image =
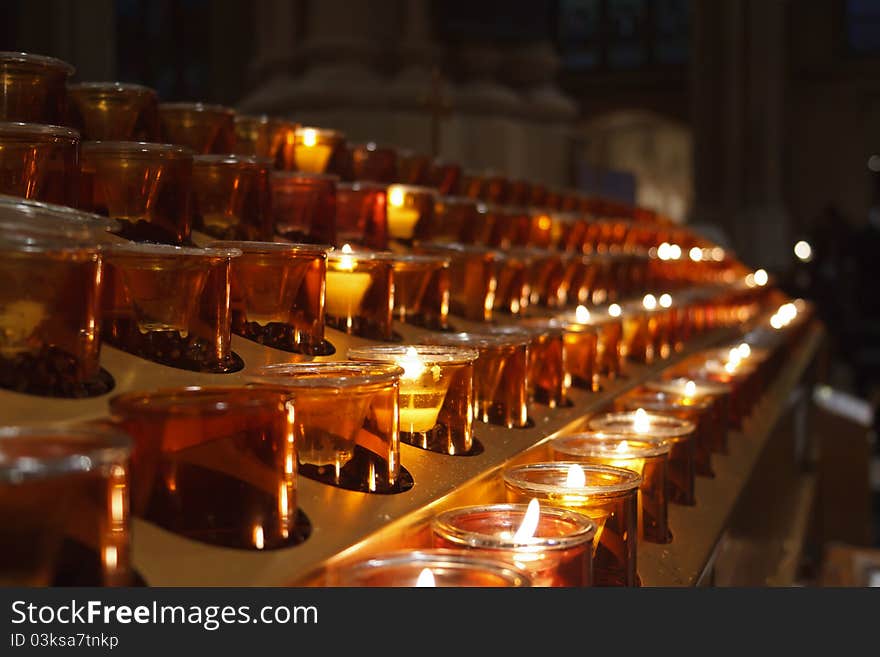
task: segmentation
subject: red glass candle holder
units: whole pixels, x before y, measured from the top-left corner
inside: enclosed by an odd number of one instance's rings
[[[336,218],[336,187],[339,181],[338,176],[327,174],[318,174],[290,171],[276,171],[271,173],[271,195],[272,213],[275,232],[285,238],[297,242],[337,245]]]
[[[295,140],[295,131],[298,126],[295,122],[265,115],[245,115],[237,114],[234,119],[235,134],[236,136],[234,150],[237,154],[253,156],[271,160],[275,169],[284,170],[295,170],[294,144]]]
[[[328,575],[328,585],[346,587],[473,587],[490,588],[530,586],[530,581],[525,573],[504,562],[477,557],[455,550],[434,549],[432,550],[402,551],[380,554],[366,560],[352,563],[333,569]]]
[[[241,256],[231,259],[231,303],[233,332],[261,344],[290,352],[311,355],[326,355],[332,352],[332,346],[324,339],[324,286],[328,248],[312,245],[238,241],[222,241],[208,244],[210,248],[241,251]]]
[[[389,241],[410,245],[415,238],[429,240],[431,236],[430,231],[434,221],[434,212],[436,200],[436,192],[432,188],[409,185],[394,184],[389,186],[387,192],[387,229]]]
[[[431,229],[432,241],[442,243],[455,243],[460,241],[467,231],[471,230],[474,225],[480,222],[479,209],[480,205],[478,201],[467,197],[439,196],[435,205],[434,222]]]
[[[304,540],[297,502],[297,427],[290,392],[276,387],[216,387],[173,388],[116,395],[109,402],[113,420],[131,436],[135,444],[132,456],[132,507],[135,514],[189,539],[226,547],[250,550],[278,549]]]
[[[196,371],[224,373],[242,369],[241,360],[231,351],[230,274],[230,259],[241,256],[241,251],[233,249],[199,249],[150,244],[132,244],[109,245],[105,250],[105,285],[102,296],[103,326],[103,339],[114,346],[146,359],[174,367]]]
[[[535,498],[549,505],[570,509],[588,516],[596,526],[593,559],[593,581],[595,586],[637,586],[638,492],[642,477],[632,471],[614,467],[573,462],[553,462],[515,466],[507,469],[503,476],[509,502],[522,502]]]
[[[12,196],[0,195],[0,234],[7,238],[30,238],[57,239],[65,241],[69,246],[78,243],[93,244],[115,241],[111,233],[119,228],[118,223],[111,219],[65,206],[40,202]]]
[[[0,121],[9,121],[56,125],[63,125],[65,118],[66,96],[66,80],[75,73],[74,67],[63,61],[54,58],[26,53],[10,52],[0,52]]]
[[[463,332],[459,333],[434,333],[425,340],[430,343],[452,346],[465,346],[477,349],[480,354],[474,365],[474,415],[478,420],[511,428],[529,426],[528,407],[528,346],[530,339],[529,334],[517,333],[505,335]]]
[[[328,254],[326,277],[325,308],[326,322],[331,326],[344,332],[366,338],[387,341],[395,340],[392,322],[394,305],[393,260],[380,254],[368,252],[355,252],[345,246],[342,250]]]
[[[121,223],[120,236],[135,241],[153,241],[180,245],[189,242],[191,230],[191,192],[193,157],[191,151],[178,146],[140,142],[85,142],[82,147],[82,208],[117,219]]]
[[[96,141],[140,141],[155,142],[159,139],[158,118],[158,96],[155,90],[141,85],[116,82],[87,82],[68,86],[68,124],[80,131],[82,139]]]
[[[670,447],[669,443],[641,440],[630,435],[610,434],[599,432],[583,432],[562,436],[549,442],[548,448],[554,460],[598,464],[631,470],[641,476],[641,483],[639,487],[640,539],[654,543],[669,543],[672,538],[668,521],[668,462]]]
[[[673,377],[673,378],[647,381],[645,385],[648,389],[656,391],[685,400],[692,400],[696,404],[701,405],[707,401],[711,403],[710,419],[701,416],[701,422],[707,422],[711,428],[705,432],[701,432],[701,436],[708,437],[710,451],[717,453],[726,453],[729,418],[729,402],[731,389],[729,385],[717,382],[693,380],[686,377]]]
[[[61,427],[27,426],[0,426],[0,555],[0,579],[4,586],[131,586],[129,507],[129,460],[131,445],[129,437],[119,431],[95,426],[81,425]]]
[[[401,367],[399,398],[399,424],[401,441],[420,448],[451,455],[469,454],[474,447],[472,406],[474,398],[473,384],[474,362],[479,355],[476,350],[463,347],[451,347],[424,345],[395,346],[374,345],[349,349],[348,358],[361,361],[390,363]]]
[[[436,188],[440,195],[447,196],[455,194],[458,188],[462,173],[462,169],[459,164],[435,159],[430,165],[427,178],[427,184],[432,187]]]
[[[75,131],[64,127],[23,123],[0,123],[0,193],[74,207],[78,206],[80,157],[79,152],[79,134]]]
[[[236,114],[232,108],[216,105],[197,103],[159,103],[159,113],[161,137],[164,142],[190,148],[195,154],[228,154],[233,152],[236,136],[234,119]]]
[[[250,156],[228,155],[201,155],[193,157],[193,228],[220,239],[268,240],[272,238],[274,230],[270,208],[270,191],[269,187],[270,161]]]
[[[631,435],[643,439],[670,443],[669,470],[669,498],[672,503],[691,506],[696,503],[694,484],[696,453],[696,428],[693,422],[672,416],[655,414],[637,410],[633,412],[607,413],[590,418],[588,422],[589,429],[607,433]]]
[[[397,182],[406,185],[425,185],[429,182],[428,178],[431,165],[431,158],[426,154],[406,149],[399,149],[397,153],[398,158],[397,167]]]
[[[350,145],[352,164],[352,172],[355,181],[372,182],[390,184],[397,180],[397,150],[393,147],[372,142]]]
[[[294,393],[297,430],[297,447],[300,475],[343,488],[374,493],[397,493],[409,489],[413,483],[411,477],[400,465],[399,422],[398,410],[399,382],[403,369],[392,363],[348,362],[277,364],[260,367],[250,379],[257,383],[283,387]]]
[[[340,183],[336,185],[336,227],[337,239],[340,244],[348,244],[376,250],[385,250],[388,246],[387,221],[387,185],[378,183],[362,182]]]
[[[338,149],[344,144],[345,138],[341,132],[334,130],[300,126],[295,129],[294,140],[294,156],[297,170],[304,173],[319,174],[327,173],[332,159]]]
[[[431,522],[433,547],[463,550],[513,564],[528,574],[533,586],[552,587],[586,587],[592,585],[592,545],[597,526],[591,520],[582,514],[554,507],[540,507],[540,513],[535,519],[534,532],[529,536],[517,536],[528,515],[528,504],[495,504],[491,505],[462,507],[441,513]]]
[[[489,331],[499,335],[524,334],[529,337],[528,362],[528,385],[530,397],[533,401],[554,408],[567,405],[567,392],[570,385],[570,377],[566,376],[565,361],[565,327],[560,323],[552,319],[538,318],[523,318],[514,325],[489,327]]]
[[[493,316],[501,259],[501,254],[497,251],[484,247],[460,244],[416,243],[415,252],[435,254],[448,258],[450,263],[449,271],[450,311],[454,314],[473,321],[491,321]]]

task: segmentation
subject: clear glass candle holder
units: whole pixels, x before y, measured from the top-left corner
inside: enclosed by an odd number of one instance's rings
[[[410,245],[415,238],[426,240],[430,238],[430,230],[434,220],[433,216],[437,193],[433,188],[410,185],[392,184],[387,188],[387,229],[389,241]]]
[[[95,245],[78,245],[62,235],[36,238],[15,233],[0,235],[0,348],[0,387],[24,393],[48,396],[81,397],[106,393],[113,382],[101,376],[99,361],[100,337],[100,295],[102,284],[102,261],[100,249]]]
[[[297,501],[297,459],[298,439],[291,393],[278,387],[213,386],[172,388],[122,394],[109,399],[110,411],[115,423],[130,435],[135,443],[132,458],[132,506],[134,514],[189,539],[230,548],[264,550],[286,547],[302,541]]]
[[[79,134],[74,130],[58,126],[27,123],[0,122],[0,193],[46,202],[77,207],[79,197],[80,170]]]
[[[12,52],[0,52],[0,121],[7,121],[54,125],[63,125],[65,121],[66,95],[66,80],[75,73],[74,67],[64,61],[50,57],[26,53]]]
[[[158,120],[158,96],[155,90],[141,85],[117,82],[87,82],[67,86],[68,105],[68,124],[78,130],[84,140],[99,141],[141,141],[154,142],[159,139]]]
[[[106,427],[84,425],[50,426],[0,426],[0,555],[0,583],[7,587],[70,586],[131,586],[129,504],[131,439],[122,432]]]
[[[118,223],[114,220],[66,206],[53,204],[0,194],[0,233],[8,239],[14,236],[16,240],[58,239],[67,242],[69,246],[76,243],[93,244],[112,242],[116,239],[111,233],[119,228]]]
[[[350,247],[328,253],[326,277],[325,312],[327,324],[344,332],[366,338],[387,341],[396,339],[392,324],[392,316],[394,304],[393,271],[393,261],[379,254],[368,252],[355,252]]]
[[[246,115],[236,114],[234,121],[235,133],[236,137],[234,150],[237,154],[253,156],[271,160],[275,169],[284,170],[295,170],[294,144],[295,140],[295,131],[298,126],[295,122],[277,117],[272,117],[265,115]]]
[[[535,497],[547,505],[567,508],[588,516],[597,527],[593,544],[593,582],[595,586],[637,586],[638,491],[642,479],[636,472],[616,467],[561,461],[529,464],[511,467],[504,471],[503,475],[508,501],[522,503]]]
[[[105,283],[102,297],[103,339],[114,346],[140,357],[173,367],[195,371],[225,373],[242,369],[241,360],[231,351],[230,260],[241,256],[241,251],[234,249],[199,249],[150,244],[129,244],[109,245],[105,250]]]
[[[353,179],[357,181],[391,184],[397,180],[397,150],[393,147],[372,142],[363,143],[350,145]]]
[[[379,554],[364,560],[343,565],[331,570],[328,576],[328,585],[339,587],[473,587],[490,588],[531,586],[527,575],[513,566],[500,561],[475,556],[458,550],[427,549],[415,551],[401,551]]]
[[[570,377],[566,374],[565,327],[560,323],[550,318],[523,318],[513,325],[495,326],[488,328],[491,333],[503,335],[525,334],[529,338],[528,359],[528,384],[530,397],[533,401],[554,408],[567,405],[567,392],[570,385]]]
[[[533,586],[548,587],[587,587],[592,585],[592,545],[597,526],[585,515],[557,507],[542,506],[534,524],[534,530],[530,536],[516,536],[527,517],[528,504],[494,504],[458,508],[443,512],[434,518],[431,524],[434,548],[457,549],[510,563],[527,573]]]
[[[684,401],[693,400],[694,404],[701,405],[708,401],[711,405],[708,424],[710,429],[700,434],[708,438],[710,451],[714,453],[726,453],[728,443],[729,407],[731,387],[727,384],[710,381],[690,379],[686,377],[673,377],[666,379],[649,380],[645,384],[647,389],[680,398]],[[705,422],[705,418],[700,419]]]
[[[93,212],[106,215],[121,222],[120,235],[128,240],[159,242],[179,245],[189,243],[192,221],[191,212],[192,152],[179,146],[141,142],[85,142],[82,146],[82,184],[81,207]]]
[[[451,313],[473,321],[492,321],[499,274],[502,258],[500,252],[484,247],[453,243],[447,244],[419,243],[415,246],[415,252],[440,255],[448,258],[450,262],[449,274],[450,280],[450,309]]]
[[[235,110],[226,106],[198,103],[160,103],[159,108],[160,131],[162,140],[166,143],[187,147],[197,154],[228,154],[233,152],[236,138],[235,127]]]
[[[387,221],[387,184],[364,182],[340,183],[336,185],[336,230],[338,243],[384,251],[388,246]]]
[[[480,421],[512,428],[529,426],[528,407],[528,347],[531,337],[523,332],[505,335],[463,332],[459,333],[434,333],[425,340],[430,343],[451,346],[464,346],[477,349],[479,356],[474,364],[474,417]]]
[[[650,440],[670,443],[669,470],[669,498],[672,503],[689,506],[696,504],[694,481],[695,477],[696,447],[696,427],[693,422],[668,415],[662,415],[638,410],[631,412],[605,413],[588,419],[588,426],[590,430],[616,434],[626,434]]]
[[[273,348],[309,355],[326,355],[333,350],[324,337],[324,286],[328,247],[303,244],[286,244],[269,242],[219,241],[208,244],[209,248],[241,251],[241,256],[231,259],[231,294],[232,330],[238,335]]]
[[[334,486],[370,493],[398,493],[412,487],[412,480],[400,464],[399,416],[398,412],[400,379],[404,369],[390,363],[348,362],[277,364],[260,367],[250,378],[253,382],[286,388],[295,395],[299,474]]]
[[[275,233],[291,241],[337,245],[336,214],[336,188],[340,178],[331,174],[319,174],[294,171],[276,171],[271,173],[271,194],[272,212]]]
[[[627,434],[611,434],[600,432],[583,432],[562,436],[549,442],[548,448],[554,460],[598,464],[626,469],[637,473],[642,477],[639,489],[640,539],[654,543],[669,543],[672,537],[668,521],[668,463],[670,444],[661,442],[643,440]]]
[[[198,155],[193,158],[193,228],[219,239],[272,240],[274,229],[270,208],[271,204],[269,182],[271,161],[251,156],[231,155]]]
[[[294,157],[297,170],[304,173],[321,174],[326,173],[332,157],[345,141],[345,136],[340,132],[335,130],[300,126],[295,129],[294,140]]]
[[[469,454],[473,447],[474,362],[480,354],[473,348],[424,345],[374,345],[349,349],[348,356],[352,360],[388,363],[401,367],[399,399],[399,425],[401,441],[431,451],[454,455]]]

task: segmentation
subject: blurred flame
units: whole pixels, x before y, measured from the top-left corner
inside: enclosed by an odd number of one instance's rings
[[[528,506],[527,510],[520,526],[514,534],[512,539],[516,542],[526,542],[534,536],[539,524],[540,516],[540,504],[537,498],[532,498]]]

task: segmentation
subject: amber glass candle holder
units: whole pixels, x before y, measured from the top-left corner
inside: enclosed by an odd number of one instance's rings
[[[336,185],[336,227],[337,239],[340,244],[348,244],[376,250],[385,250],[388,246],[387,221],[387,184],[364,182],[340,183]]]
[[[425,239],[431,239],[430,230],[434,220],[434,213],[436,198],[436,192],[432,188],[409,185],[394,184],[389,186],[387,192],[387,229],[389,241],[409,245],[414,238]]]
[[[292,121],[265,115],[245,115],[237,114],[234,119],[235,134],[236,136],[234,150],[237,154],[253,156],[268,159],[272,162],[275,169],[284,170],[295,170],[294,146],[297,124]]]
[[[352,161],[352,172],[355,181],[372,182],[390,184],[397,180],[397,150],[393,147],[372,142],[357,144],[350,145]]]
[[[473,205],[473,210],[467,210],[459,235],[461,243],[475,245],[489,245],[496,217],[490,206],[481,201],[472,198],[470,200]],[[469,198],[471,197],[455,197],[459,198]],[[460,201],[463,206],[465,201]]]
[[[93,244],[111,242],[117,239],[111,233],[119,228],[118,222],[111,219],[69,207],[0,194],[0,233],[8,239],[14,236],[16,241],[22,241],[26,238],[37,239],[55,238],[64,241],[69,245],[76,243]]]
[[[513,325],[490,327],[490,332],[498,334],[524,334],[529,337],[528,364],[528,384],[530,397],[533,401],[554,408],[568,405],[567,395],[571,378],[566,371],[566,348],[565,341],[566,327],[555,320],[548,318],[523,318]]]
[[[160,242],[180,245],[189,242],[191,230],[191,192],[193,157],[191,151],[178,146],[140,142],[85,142],[82,147],[82,208],[117,219],[121,223],[120,235],[130,240]]]
[[[164,142],[187,147],[197,154],[228,154],[233,152],[236,136],[234,120],[236,111],[225,106],[199,103],[159,103],[159,113],[161,137]]]
[[[132,506],[134,514],[192,540],[243,550],[267,550],[290,546],[303,541],[303,522],[297,507],[297,430],[291,393],[277,387],[216,387],[173,388],[122,394],[110,399],[110,410],[115,422],[131,436],[135,444],[132,460]]]
[[[395,339],[392,322],[392,316],[394,304],[393,261],[382,255],[369,252],[355,252],[347,245],[341,250],[328,253],[326,277],[325,308],[326,322],[331,326],[346,333],[376,340],[390,341]]]
[[[251,156],[229,155],[200,155],[193,158],[193,228],[220,239],[271,240],[274,231],[270,207],[270,191],[269,187],[270,161]]]
[[[455,243],[461,240],[467,231],[480,222],[479,210],[480,206],[479,202],[468,197],[448,196],[439,196],[435,205],[434,221],[431,229],[432,241],[439,243]]]
[[[526,266],[525,277],[526,290],[524,290],[523,300],[526,305],[539,305],[547,307],[559,306],[560,289],[564,283],[564,270],[562,257],[555,251],[546,249],[528,248],[512,250],[513,254],[523,258]]]
[[[97,141],[141,141],[154,142],[159,139],[158,120],[158,96],[155,90],[141,85],[116,82],[88,82],[68,85],[68,124],[80,131],[82,139]]]
[[[324,288],[327,247],[302,244],[285,244],[268,242],[222,241],[208,244],[210,248],[241,251],[242,256],[231,259],[231,295],[232,329],[236,334],[264,345],[291,352],[312,355],[326,355],[333,352],[333,347],[324,339]]]
[[[644,440],[625,434],[610,434],[599,432],[583,432],[556,438],[549,443],[548,448],[554,460],[598,464],[626,469],[638,473],[641,477],[641,483],[639,487],[640,539],[654,543],[669,543],[672,539],[668,521],[668,458],[671,444],[661,442]]]
[[[404,369],[392,364],[352,361],[269,365],[259,368],[250,379],[258,383],[286,387],[296,398],[297,449],[300,475],[342,488],[373,493],[398,493],[409,489],[413,484],[411,476],[400,465],[398,410],[399,381]]]
[[[384,258],[392,261],[394,286],[393,303],[393,318],[401,322],[436,330],[446,330],[448,326],[448,313],[450,297],[449,266],[449,259],[438,255],[416,254],[377,254],[376,258]]]
[[[613,379],[619,377],[622,371],[622,349],[623,327],[620,307],[613,304],[607,307],[595,307],[588,309],[584,306],[580,306],[573,312],[561,314],[558,319],[570,327],[575,335],[580,335],[586,331],[575,331],[574,326],[582,326],[596,333],[595,357],[591,361],[591,348],[589,337],[572,337],[566,344],[572,359],[571,371],[576,382],[595,391],[599,389],[599,375]]]
[[[242,369],[241,360],[231,351],[230,274],[230,259],[241,256],[241,251],[233,249],[202,249],[135,243],[109,246],[105,250],[106,269],[102,303],[103,317],[103,339],[114,346],[140,357],[173,367],[195,371],[225,373]]]
[[[669,460],[669,498],[672,503],[690,506],[696,504],[694,484],[696,455],[696,427],[693,422],[672,416],[648,413],[642,409],[631,412],[609,413],[595,416],[589,419],[588,426],[590,430],[616,434],[627,434],[649,440],[667,442],[671,445]]]
[[[474,365],[474,416],[480,421],[512,428],[525,427],[531,424],[528,415],[528,349],[530,335],[519,332],[506,335],[461,332],[463,333],[434,333],[427,338],[428,343],[452,346],[465,346],[478,349],[479,355]]]
[[[81,397],[105,394],[112,386],[112,380],[101,372],[99,364],[100,326],[101,255],[98,246],[77,246],[61,236],[40,238],[13,233],[0,236],[0,345],[0,387],[20,392],[48,396]]]
[[[464,347],[451,347],[424,345],[396,346],[374,345],[350,349],[347,356],[353,360],[388,363],[401,367],[399,398],[399,421],[400,437],[403,442],[420,448],[451,455],[469,454],[474,446],[472,408],[474,397],[474,362],[479,354],[476,350]]]
[[[435,159],[430,165],[427,178],[427,184],[432,187],[436,188],[440,195],[446,196],[455,194],[458,188],[462,173],[462,169],[459,164]]]
[[[326,173],[332,157],[339,148],[343,145],[345,138],[341,132],[335,130],[301,126],[296,128],[294,136],[294,156],[297,170],[304,173],[321,174]]]
[[[600,284],[601,259],[592,255],[583,255],[578,253],[568,255],[563,261],[565,270],[564,279],[565,283],[564,290],[565,294],[564,302],[569,304],[594,305],[605,303],[607,299],[607,290]]]
[[[129,507],[129,461],[131,442],[128,436],[116,430],[94,426],[81,425],[61,427],[27,426],[0,426],[0,555],[0,584],[6,587],[69,586],[131,586]]]
[[[492,321],[500,264],[502,256],[499,252],[485,247],[460,244],[417,243],[415,247],[415,252],[442,255],[450,260],[449,274],[450,306],[451,313],[473,321]]]
[[[729,403],[731,388],[728,384],[716,382],[695,380],[684,377],[674,377],[672,378],[647,381],[645,385],[649,390],[656,391],[681,399],[686,402],[691,399],[695,404],[701,405],[707,401],[711,402],[711,408],[708,421],[705,416],[701,416],[701,422],[707,423],[710,428],[703,432],[701,426],[701,437],[708,438],[710,451],[716,453],[727,453],[727,439],[729,419]]]
[[[637,586],[638,492],[642,477],[632,471],[614,467],[561,461],[550,463],[537,463],[511,467],[504,472],[503,477],[509,501],[522,503],[535,497],[547,505],[568,508],[588,516],[597,527],[593,544],[593,583],[597,586]]]
[[[52,203],[76,207],[78,203],[80,174],[79,135],[75,130],[58,126],[23,123],[0,123],[0,193]]]
[[[621,316],[623,331],[621,342],[621,353],[623,357],[640,363],[652,364],[658,356],[656,348],[657,337],[660,325],[659,317],[655,307],[645,307],[645,300],[635,300],[621,305],[622,311]],[[652,299],[654,295],[646,295]]]
[[[428,549],[415,551],[402,551],[380,554],[365,560],[337,567],[328,574],[328,585],[340,587],[471,587],[490,588],[531,586],[527,574],[504,562],[466,553],[459,550]]]
[[[276,171],[271,173],[271,195],[272,213],[275,232],[285,238],[297,242],[302,242],[337,245],[336,216],[336,187],[339,181],[337,176],[329,174],[317,174],[292,171]]]
[[[41,124],[60,125],[65,124],[66,90],[66,80],[75,73],[74,67],[63,61],[54,58],[26,53],[10,52],[0,52],[0,121],[16,121]]]
[[[529,518],[529,506],[524,504],[495,504],[457,508],[443,512],[434,518],[431,524],[434,548],[456,549],[510,563],[527,573],[534,587],[587,587],[592,585],[592,545],[597,526],[585,515],[564,509],[546,506],[531,507],[540,512]],[[522,526],[535,527],[531,534],[522,531]]]
[[[529,293],[528,276],[529,258],[522,253],[508,249],[499,252],[498,260],[499,264],[497,279],[497,284],[494,295],[494,310],[498,313],[502,313],[517,316],[528,306]]]
[[[398,149],[397,176],[397,182],[406,185],[425,185],[429,182],[428,178],[431,165],[431,158],[426,154],[407,149]]]

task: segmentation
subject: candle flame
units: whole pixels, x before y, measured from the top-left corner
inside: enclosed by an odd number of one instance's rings
[[[684,393],[686,397],[693,397],[696,393],[696,383],[692,380],[688,380],[685,385],[684,389]]]
[[[398,187],[392,187],[389,192],[388,197],[388,201],[391,206],[396,207],[403,207],[405,200],[405,196],[403,190]]]
[[[754,279],[755,283],[759,286],[764,286],[768,283],[769,277],[767,272],[763,269],[759,269],[754,272]]]
[[[658,301],[660,306],[664,308],[670,308],[673,301],[671,295],[667,293],[665,293],[660,296]]]
[[[737,349],[741,359],[746,359],[750,357],[751,353],[751,349],[749,344],[744,342],[739,345]]]
[[[410,346],[406,349],[404,357],[397,361],[398,365],[404,369],[404,378],[409,379],[418,379],[425,371],[425,366],[416,349]]]
[[[306,128],[303,132],[303,145],[307,147],[314,147],[317,143],[317,130],[310,128]]]
[[[435,576],[430,568],[424,568],[420,573],[417,579],[415,587],[436,587]]]
[[[513,536],[513,540],[518,543],[523,543],[534,537],[536,531],[538,527],[540,518],[540,504],[537,498],[532,498],[528,506],[527,510],[520,526]]]
[[[608,307],[608,314],[613,317],[620,317],[622,313],[621,307],[618,304],[614,303]]]
[[[648,310],[652,310],[656,309],[657,305],[657,300],[654,295],[649,293],[644,296],[643,300],[643,304],[644,308]]]
[[[264,528],[260,525],[255,525],[252,531],[254,547],[259,550],[264,549]]]
[[[353,271],[355,267],[355,259],[349,255],[343,255],[335,264],[336,269],[344,271]],[[342,246],[341,251],[344,254],[349,254],[353,253],[353,248],[347,243]]]
[[[565,483],[565,488],[581,488],[585,486],[586,482],[586,475],[582,467],[578,464],[572,464],[568,467]]]
[[[590,312],[584,305],[580,305],[576,307],[575,315],[576,321],[581,324],[587,324],[590,320]]]
[[[627,440],[622,440],[615,449],[616,452],[620,454],[626,454],[629,450],[629,445]]]
[[[647,433],[650,429],[650,421],[646,412],[643,408],[638,408],[634,413],[633,429],[638,433]]]

